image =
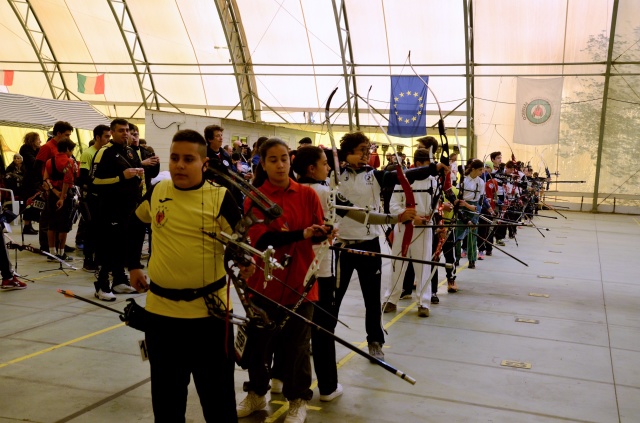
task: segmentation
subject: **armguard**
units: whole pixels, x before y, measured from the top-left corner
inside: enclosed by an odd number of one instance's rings
[[[368,213],[364,211],[358,210],[349,210],[346,216],[358,222],[364,224],[366,220],[367,223],[375,225],[392,224],[398,223],[398,215],[393,215],[380,213],[370,212]],[[367,221],[367,214],[369,215]]]

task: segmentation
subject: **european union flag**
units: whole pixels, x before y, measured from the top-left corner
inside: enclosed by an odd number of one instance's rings
[[[391,76],[391,87],[390,112],[388,130],[388,134],[395,136],[406,138],[426,135],[426,110],[427,88],[423,82],[416,76]],[[428,83],[428,76],[421,77]]]

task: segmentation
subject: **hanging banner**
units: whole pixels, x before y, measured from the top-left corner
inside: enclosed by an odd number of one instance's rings
[[[404,138],[417,137],[426,135],[426,112],[427,88],[421,80],[416,76],[391,76],[390,112],[388,130],[388,135]],[[428,82],[429,76],[423,76],[424,82]]]
[[[560,111],[563,86],[563,77],[556,78],[536,79],[518,77],[517,81],[515,122],[513,142],[518,144],[537,145],[557,144],[559,135]]]

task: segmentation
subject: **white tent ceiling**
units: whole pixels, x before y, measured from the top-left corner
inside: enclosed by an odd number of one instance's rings
[[[38,97],[86,100],[108,116],[143,117],[145,108],[295,125],[308,130],[308,113],[319,113],[333,87],[340,87],[332,103],[334,124],[366,127],[374,124],[362,99],[370,85],[373,107],[384,112],[389,110],[390,75],[412,75],[406,58],[409,52],[417,72],[428,76],[445,114],[456,109],[445,121],[451,129],[461,117],[468,136],[477,138],[476,155],[481,157],[496,149],[508,150],[503,137],[512,144],[516,76],[565,76],[560,143],[544,150],[515,146],[516,156],[525,160],[540,154],[566,177],[590,181],[576,191],[611,192],[631,175],[632,161],[626,162],[624,152],[639,151],[633,128],[639,124],[640,86],[640,2],[633,0],[357,0],[30,0],[0,2],[1,69],[15,71],[14,83],[7,91]],[[89,75],[105,73],[105,95],[86,95],[77,91],[77,73]],[[427,105],[429,127],[437,121],[437,107],[431,100]],[[638,193],[634,180],[618,191]],[[602,176],[594,165],[600,159]]]

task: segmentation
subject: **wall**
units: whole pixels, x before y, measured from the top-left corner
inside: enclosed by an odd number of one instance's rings
[[[146,110],[145,121],[145,137],[147,144],[153,147],[161,162],[161,170],[168,170],[169,149],[172,137],[178,130],[191,129],[203,133],[206,126],[215,124],[223,127],[223,145],[231,144],[230,140],[234,136],[246,137],[248,145],[252,147],[259,137],[264,136],[281,138],[293,149],[297,148],[298,142],[302,137],[309,137],[314,140],[317,133],[307,131],[270,125],[218,118],[150,110]]]

